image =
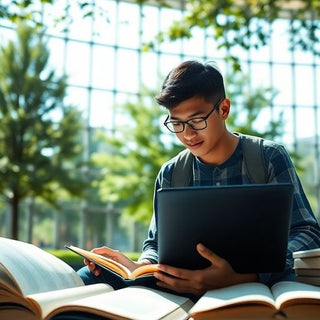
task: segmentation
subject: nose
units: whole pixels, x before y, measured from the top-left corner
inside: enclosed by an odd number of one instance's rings
[[[194,137],[197,133],[196,134],[196,130],[192,129],[187,123],[183,132],[183,134],[185,139],[190,139]]]

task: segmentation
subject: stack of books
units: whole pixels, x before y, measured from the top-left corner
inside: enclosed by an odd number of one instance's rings
[[[320,286],[320,248],[310,250],[302,251],[298,251],[293,253],[294,263],[294,267],[297,281],[318,286]]]
[[[49,320],[59,319],[124,320],[178,320],[231,319],[287,319],[320,320],[320,287],[294,281],[281,281],[276,283],[270,288],[263,283],[255,282],[250,282],[207,291],[196,301],[183,296],[143,286],[141,277],[134,283],[131,274],[128,287],[117,289],[105,283],[100,283],[85,285],[76,271],[67,264],[49,253],[31,244],[6,238],[0,237],[0,319]],[[105,262],[102,256],[92,255],[92,252],[69,246],[76,253],[100,264],[110,270],[110,261]],[[112,271],[116,275],[115,264],[121,265],[113,260]]]

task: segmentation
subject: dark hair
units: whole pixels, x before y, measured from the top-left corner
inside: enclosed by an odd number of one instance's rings
[[[218,99],[225,98],[225,89],[222,75],[215,64],[209,62],[204,64],[196,61],[185,61],[169,72],[169,73],[164,81],[161,92],[155,97],[158,104],[163,106],[168,109],[173,108],[183,101],[195,96],[203,97],[207,102],[214,102]]]

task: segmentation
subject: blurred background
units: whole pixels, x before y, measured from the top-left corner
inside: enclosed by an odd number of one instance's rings
[[[320,214],[319,172],[320,168],[320,42],[320,5],[318,1],[192,0],[143,0],[137,1],[107,0],[84,1],[78,0],[0,0],[0,235],[30,242],[44,248],[62,248],[66,243],[88,248],[106,245],[125,251],[140,251],[152,213],[153,189],[154,181],[162,163],[181,150],[181,145],[162,125],[167,113],[155,103],[154,97],[160,89],[162,81],[170,70],[184,60],[216,61],[224,75],[227,95],[231,100],[231,114],[227,123],[230,130],[262,136],[284,144],[289,151],[314,212],[319,220]]]

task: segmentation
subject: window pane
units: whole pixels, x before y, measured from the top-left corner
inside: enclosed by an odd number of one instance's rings
[[[273,86],[278,92],[277,96],[275,98],[275,103],[277,104],[281,104],[285,105],[292,104],[294,103],[293,98],[293,79],[292,70],[291,66],[287,65],[275,65],[273,71],[272,78],[273,82]]]
[[[66,62],[66,71],[69,78],[69,83],[73,85],[89,86],[89,82],[90,70],[89,72],[90,64],[90,46],[85,43],[71,41],[67,43]]]
[[[113,48],[102,46],[94,46],[92,54],[92,83],[93,87],[97,88],[106,89],[113,89],[115,84],[115,51]]]
[[[90,112],[89,116],[90,122],[89,121],[90,126],[97,127],[113,128],[113,109],[114,101],[112,93],[103,91],[94,90],[92,91],[91,100]]]
[[[308,66],[299,66],[299,65],[295,67],[295,73],[294,77],[295,81],[295,87],[294,91],[297,105],[312,106],[313,106],[315,102],[314,100],[315,94],[314,90],[313,71],[312,67]]]
[[[138,93],[139,91],[139,85],[138,80],[139,82],[138,61],[138,56],[136,51],[119,49],[117,53],[117,57],[115,65],[116,65],[115,72],[116,82],[116,86],[117,90],[122,91]]]

